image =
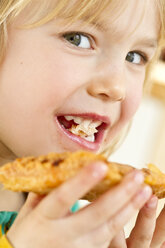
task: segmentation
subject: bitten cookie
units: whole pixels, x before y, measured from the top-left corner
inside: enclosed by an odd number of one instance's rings
[[[90,201],[94,200],[109,189],[120,182],[126,174],[135,169],[131,166],[117,163],[109,162],[107,160],[103,155],[97,155],[90,152],[83,151],[73,152],[75,153],[67,152],[58,154],[54,152],[44,156],[19,158],[14,161],[10,163],[6,164],[0,168],[0,181],[4,186],[4,188],[14,191],[30,192],[34,192],[38,194],[46,194],[50,192],[50,191],[77,174],[82,167],[86,166],[95,161],[101,161],[105,162],[108,168],[107,174],[104,179],[100,182],[87,194],[82,198]],[[158,169],[153,165],[149,165],[149,168],[142,169],[145,177],[145,183],[151,186],[154,194],[159,198],[165,198],[165,175]]]

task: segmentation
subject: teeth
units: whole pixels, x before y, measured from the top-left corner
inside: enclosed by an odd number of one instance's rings
[[[85,137],[83,138],[88,141],[93,142],[95,141],[95,136],[93,135],[89,135],[91,136]]]
[[[92,121],[90,120],[83,120],[82,124],[81,122],[80,125],[84,127],[84,129],[88,129],[90,124]]]
[[[81,117],[67,116],[65,116],[65,119],[68,121],[74,120],[75,123],[79,125],[72,125],[72,127],[68,129],[68,130],[74,134],[83,138],[87,140],[87,141],[94,142],[95,140],[95,136],[93,135],[99,131],[96,128],[101,125],[102,122],[100,121],[95,121],[91,119],[85,119]]]
[[[67,121],[75,120],[73,121],[77,124],[81,124],[81,123],[83,120],[84,119],[80,117],[68,116],[64,116]]]
[[[74,117],[74,119],[73,119],[76,124],[81,124],[83,122],[83,118],[79,117]]]
[[[72,116],[64,116],[67,121],[73,120],[75,118]]]
[[[93,121],[90,125],[90,127],[94,127],[95,128],[101,125],[102,122],[100,121]]]
[[[83,122],[83,125],[87,128],[89,125],[89,123],[92,128],[94,127],[95,128],[99,126],[99,124],[100,126],[102,122],[100,121],[94,121],[91,119],[85,119],[81,117],[69,116],[64,116],[64,118],[68,121],[75,120],[73,121],[77,124],[82,124]]]

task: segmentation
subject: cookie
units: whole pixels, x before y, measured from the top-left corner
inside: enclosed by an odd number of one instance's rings
[[[0,168],[0,181],[4,186],[4,188],[14,191],[27,192],[34,192],[38,194],[46,194],[66,181],[73,177],[79,172],[81,168],[90,164],[96,161],[101,161],[105,162],[108,168],[107,174],[104,179],[100,182],[89,192],[81,198],[90,201],[92,201],[96,199],[102,194],[120,182],[126,174],[135,169],[135,168],[131,166],[107,161],[107,159],[102,155],[84,151],[72,152],[74,153],[69,152],[59,153],[50,153],[44,156],[19,158],[12,162],[6,164]],[[142,169],[145,177],[145,183],[151,186],[154,194],[159,198],[165,198],[165,175],[161,172],[153,165],[149,165],[149,168]]]

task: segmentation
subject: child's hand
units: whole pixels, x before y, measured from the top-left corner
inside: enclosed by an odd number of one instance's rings
[[[132,231],[129,238],[126,240],[125,238],[124,231],[120,231],[113,240],[110,245],[109,248],[117,248],[115,247],[126,248],[165,248],[165,208],[164,208],[159,216],[156,221],[156,212],[157,204],[158,200],[156,196],[152,196],[142,209],[140,211],[137,218],[135,226]]]
[[[82,171],[75,177],[51,192],[50,194],[44,197],[40,197],[30,194],[25,204],[15,222],[7,234],[7,236],[14,248],[85,248],[107,248],[114,237],[130,219],[135,213],[139,209],[144,205],[151,195],[151,190],[148,186],[142,187],[143,177],[140,172],[134,172],[130,174],[124,179],[122,183],[103,195],[97,200],[74,214],[71,214],[69,210],[76,200],[80,198],[85,194],[104,177],[106,170],[104,164],[98,162],[82,169]]]

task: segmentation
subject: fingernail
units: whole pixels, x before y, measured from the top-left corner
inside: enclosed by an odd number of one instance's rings
[[[139,184],[143,183],[144,179],[144,176],[141,172],[137,171],[135,173],[134,171],[133,177],[134,181]]]
[[[148,186],[144,186],[144,188],[142,189],[140,193],[143,198],[144,199],[148,199],[149,197],[152,193],[152,191],[150,187]]]
[[[138,192],[135,197],[134,200],[135,203],[138,208],[148,200],[151,195],[152,192],[150,187],[148,186],[146,186]]]
[[[146,207],[151,208],[153,209],[157,207],[158,199],[156,196],[152,196],[150,200],[148,200],[150,201],[146,203]]]
[[[94,169],[92,175],[94,178],[101,178],[106,175],[106,173],[108,169],[106,165],[107,164],[105,164],[101,162],[96,162],[98,163],[93,164]]]

